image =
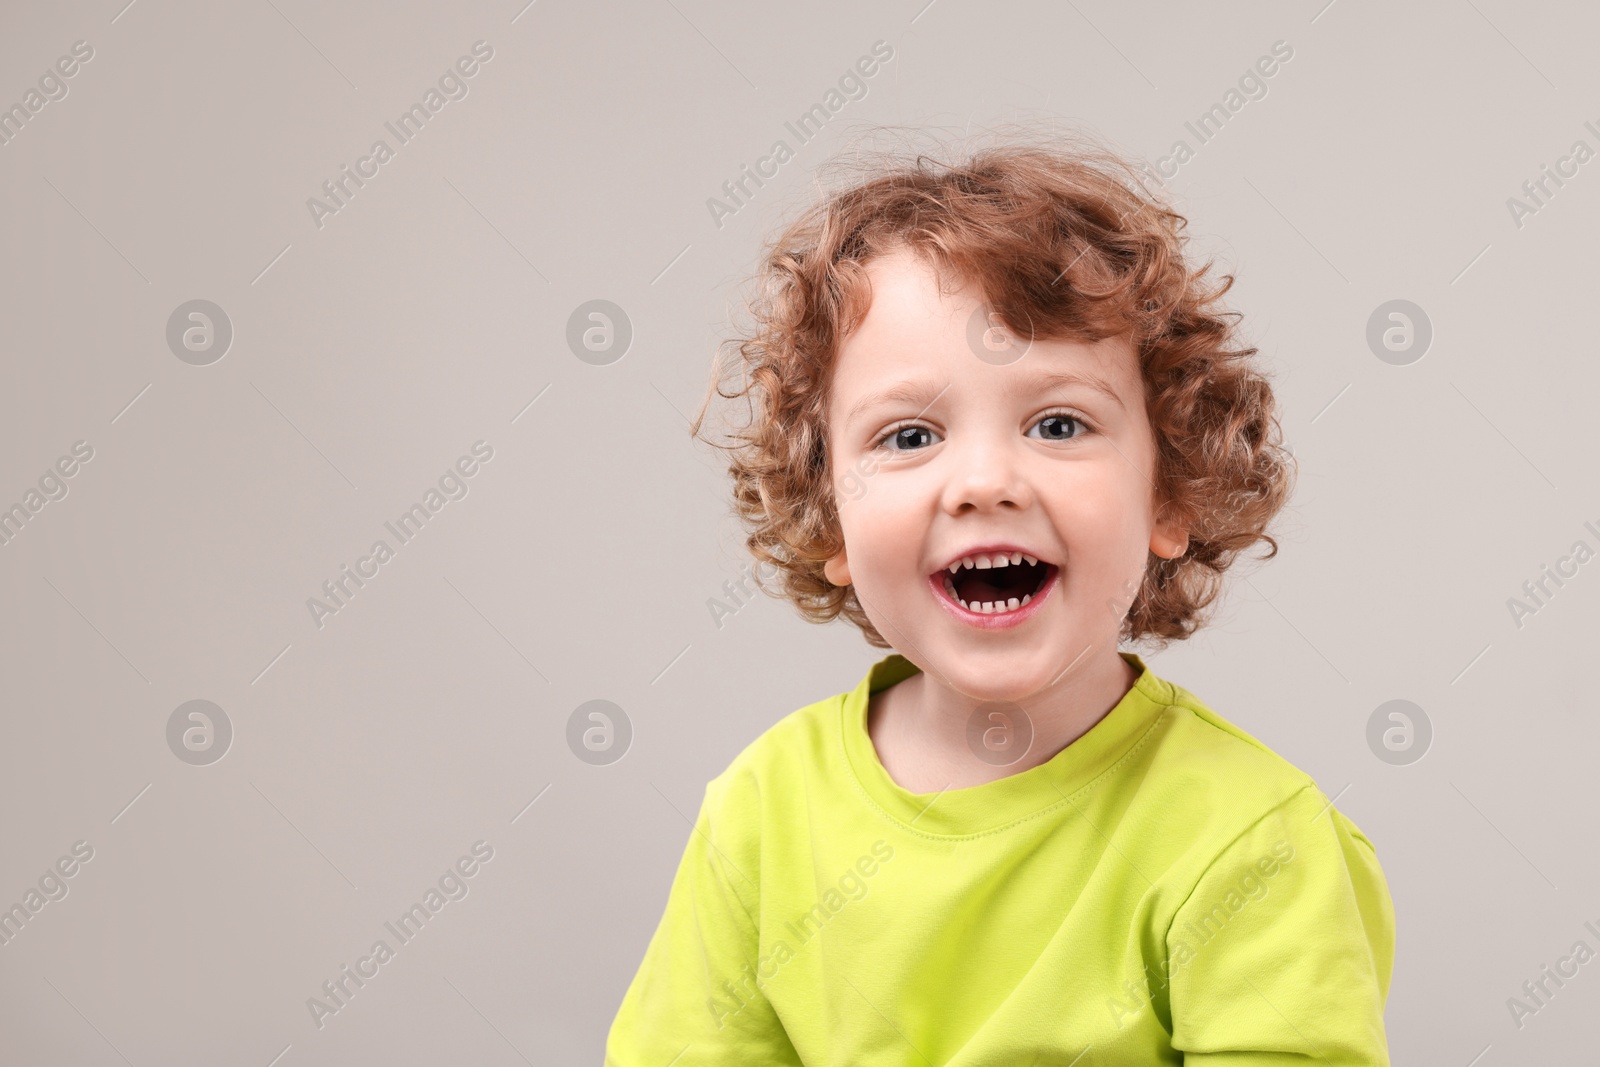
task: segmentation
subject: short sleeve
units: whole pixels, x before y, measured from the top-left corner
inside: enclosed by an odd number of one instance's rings
[[[780,1021],[758,984],[759,896],[751,877],[759,877],[757,851],[738,847],[738,840],[753,840],[755,826],[745,829],[723,819],[718,812],[731,807],[731,817],[756,819],[755,805],[720,805],[722,780],[710,783],[671,887],[665,910],[611,1026],[606,1044],[605,1067],[696,1067],[734,1063],[801,1064]]]
[[[1389,1065],[1383,1015],[1392,971],[1394,947],[1394,908],[1373,847],[1366,837],[1310,784],[1237,836],[1210,864],[1174,918],[1167,936],[1173,1047],[1184,1052],[1184,1062],[1207,1067],[1267,1067],[1278,1064]]]

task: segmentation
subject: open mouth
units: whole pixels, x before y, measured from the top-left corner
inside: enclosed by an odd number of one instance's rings
[[[999,614],[1019,610],[1037,596],[1057,570],[1056,566],[1021,552],[984,552],[963,557],[933,576],[948,598],[963,609],[978,614]]]

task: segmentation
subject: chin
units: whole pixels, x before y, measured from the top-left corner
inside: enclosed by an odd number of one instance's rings
[[[1011,649],[984,654],[973,649],[951,649],[934,666],[956,690],[975,701],[1004,701],[1022,704],[1046,687],[1067,666],[1041,649]]]
[[[1023,703],[1051,686],[1077,674],[1117,648],[1116,635],[1109,633],[1098,635],[1091,640],[1074,635],[1080,631],[1073,629],[1063,634],[1042,634],[1035,640],[1019,643],[1010,635],[994,645],[968,637],[963,643],[942,647],[933,667],[958,691],[976,700],[1000,700]]]

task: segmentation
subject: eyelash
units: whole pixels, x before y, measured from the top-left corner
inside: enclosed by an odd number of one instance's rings
[[[1044,421],[1053,418],[1061,418],[1069,420],[1079,427],[1068,440],[1073,441],[1096,431],[1084,418],[1074,412],[1066,410],[1052,410],[1041,414],[1030,426],[1030,430]],[[874,441],[872,446],[874,450],[885,448],[886,442],[904,430],[914,428],[925,428],[921,423],[911,420],[892,426],[879,435]],[[889,451],[917,451],[922,449],[889,449]]]

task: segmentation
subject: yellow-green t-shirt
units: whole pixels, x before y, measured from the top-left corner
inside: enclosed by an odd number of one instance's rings
[[[856,1067],[1091,1067],[1095,1065],[1388,1065],[1383,1015],[1393,964],[1394,912],[1372,844],[1304,774],[1181,688],[1154,675],[1136,654],[1121,652],[1140,677],[1111,711],[1086,733],[1039,767],[969,788],[914,795],[888,777],[866,729],[868,696],[918,671],[899,654],[881,660],[854,690],[802,708],[773,725],[709,783],[661,919],[608,1033],[606,1067],[799,1064]]]

